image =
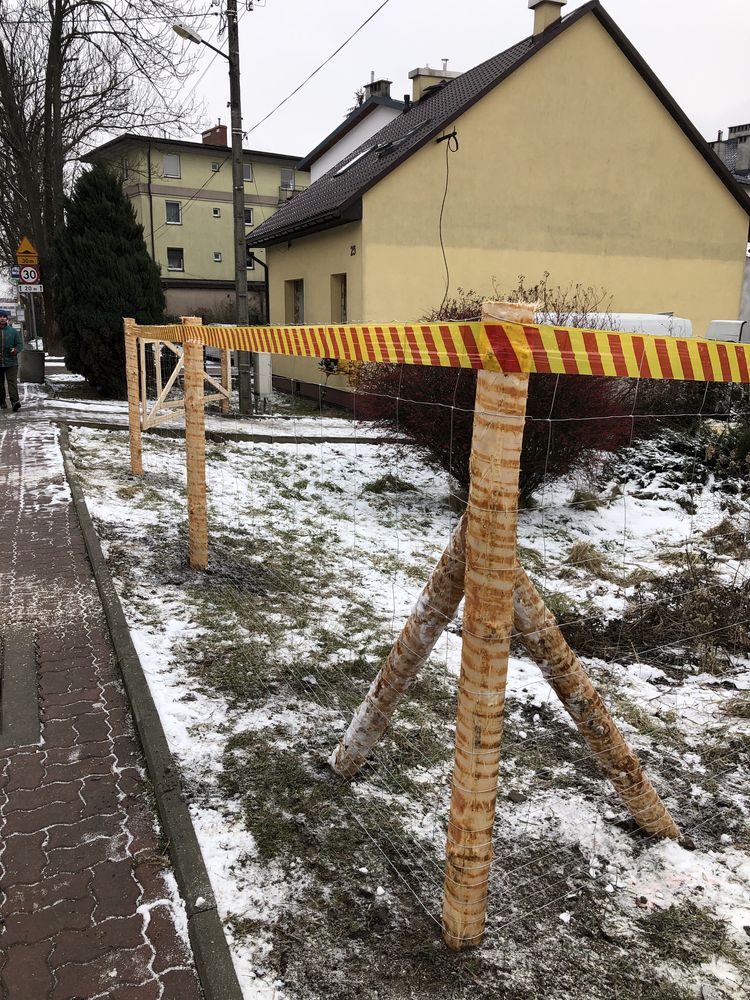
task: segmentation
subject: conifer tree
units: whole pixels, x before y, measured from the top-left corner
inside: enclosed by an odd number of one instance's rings
[[[91,385],[103,395],[123,398],[126,394],[123,317],[133,317],[141,324],[157,324],[163,321],[165,303],[158,267],[149,256],[144,240],[143,227],[137,223],[133,207],[123,193],[121,181],[105,166],[98,164],[79,177],[67,202],[65,225],[56,242],[58,272],[55,289],[60,331],[68,370],[84,375]]]

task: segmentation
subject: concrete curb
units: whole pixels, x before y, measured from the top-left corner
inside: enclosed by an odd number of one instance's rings
[[[186,905],[189,935],[205,1000],[242,1000],[242,994],[217,909],[209,878],[181,786],[180,773],[174,762],[117,593],[107,567],[70,452],[69,430],[66,424],[59,424],[59,432],[66,476],[103,607],[116,656],[153,787],[160,819],[169,845],[169,852],[179,888]]]

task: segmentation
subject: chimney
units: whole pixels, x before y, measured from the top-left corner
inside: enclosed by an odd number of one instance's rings
[[[534,26],[533,33],[534,37],[541,35],[548,27],[555,24],[561,20],[561,8],[567,4],[567,0],[528,0],[528,5],[530,9],[534,10]]]
[[[390,98],[390,91],[391,81],[383,79],[375,80],[375,76],[374,71],[371,71],[371,78],[369,83],[364,86],[365,100],[377,96]]]
[[[722,143],[723,139],[723,130],[719,130],[718,133],[718,137],[717,141]]]
[[[202,143],[211,146],[221,146],[225,147],[228,145],[227,136],[227,125],[222,125],[219,119],[218,124],[206,130],[201,133]]]
[[[412,88],[412,99],[415,103],[423,97],[428,89],[449,81],[461,75],[460,72],[447,70],[448,59],[442,59],[443,69],[435,69],[428,66],[417,68],[409,72],[408,76],[413,81]]]

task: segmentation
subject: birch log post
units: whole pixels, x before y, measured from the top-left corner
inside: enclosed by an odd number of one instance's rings
[[[131,470],[133,474],[139,476],[143,476],[142,451],[141,421],[139,393],[138,346],[135,320],[130,318],[124,318],[124,325],[126,376],[128,403],[129,436],[131,464]]]
[[[405,695],[447,624],[455,617],[464,592],[465,529],[466,516],[462,515],[458,525],[408,619],[339,744],[331,755],[330,762],[335,771],[343,777],[353,777],[360,769],[388,726],[395,709]]]
[[[512,626],[519,472],[529,378],[526,373],[504,374],[480,370],[478,376],[470,465],[470,487],[467,513],[465,591],[461,668],[458,691],[455,758],[447,839],[443,907],[443,940],[455,951],[480,943],[484,930],[489,876],[493,854],[493,833],[508,660]],[[533,307],[485,303],[482,314],[484,320],[533,321]]]
[[[639,827],[650,835],[671,838],[679,837],[679,830],[644,771],[637,755],[627,744],[579,659],[563,637],[555,619],[522,567],[516,562],[513,595],[513,627],[515,632],[570,715],[605,776],[610,780]],[[389,725],[396,708],[406,694],[447,623],[454,618],[463,595],[466,520],[464,515],[459,521],[450,542],[416,604],[410,617],[331,758],[331,765],[342,777],[353,777],[361,768]]]
[[[555,619],[522,567],[516,563],[514,586],[514,625],[518,636],[573,719],[581,735],[641,829],[654,836],[675,839],[680,836],[677,826],[644,771],[637,755],[627,744],[578,658],[565,640]]]
[[[205,422],[203,344],[198,341],[187,341],[183,343],[185,427],[187,483],[188,529],[188,550],[190,567],[197,569],[206,569],[208,563],[207,512],[205,460]]]

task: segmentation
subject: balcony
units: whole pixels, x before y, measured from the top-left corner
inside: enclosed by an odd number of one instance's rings
[[[306,189],[306,187],[296,186],[284,186],[279,187],[278,203],[282,204],[292,199],[298,194]]]

